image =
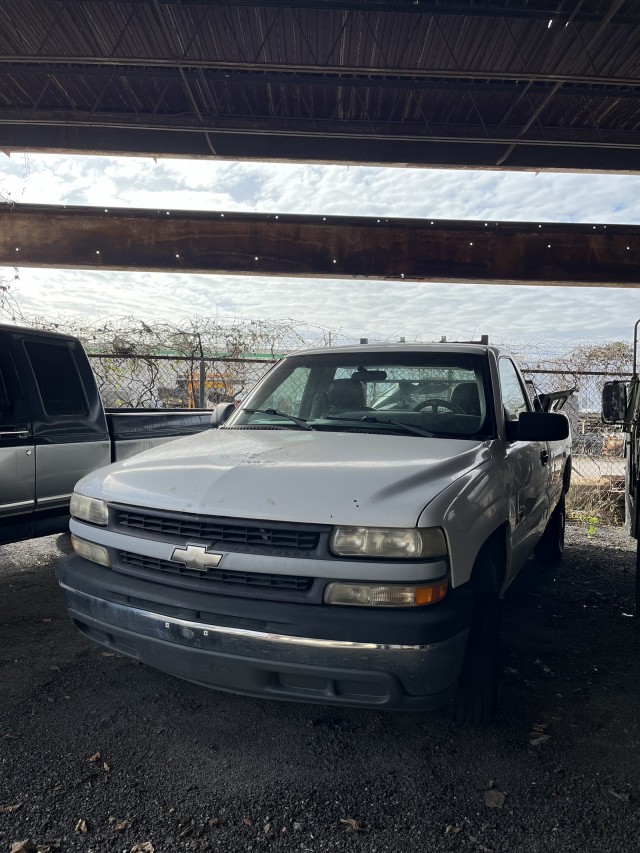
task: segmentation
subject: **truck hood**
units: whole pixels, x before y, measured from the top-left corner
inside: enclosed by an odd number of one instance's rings
[[[75,487],[83,494],[125,504],[187,513],[307,523],[382,526],[414,526],[424,507],[452,482],[491,457],[487,441],[354,433],[287,430],[233,430],[219,429],[171,442],[87,475]]]

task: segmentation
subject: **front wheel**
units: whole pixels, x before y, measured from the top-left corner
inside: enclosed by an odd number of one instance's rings
[[[501,671],[501,603],[499,598],[500,574],[496,558],[487,554],[478,558],[470,584],[473,590],[473,608],[466,654],[460,679],[453,703],[453,718],[458,725],[475,726],[487,725],[493,719],[498,706]]]
[[[556,568],[561,562],[564,551],[566,513],[565,506],[565,499],[563,495],[550,517],[542,537],[536,547],[535,552],[536,559],[546,568]]]

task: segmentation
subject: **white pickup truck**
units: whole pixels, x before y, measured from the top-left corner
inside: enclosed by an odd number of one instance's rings
[[[177,676],[221,690],[263,697],[377,708],[435,708],[451,702],[456,720],[485,723],[495,710],[499,683],[499,600],[534,549],[541,560],[555,563],[563,556],[564,496],[569,486],[571,466],[568,419],[562,414],[535,411],[518,368],[508,353],[488,344],[404,344],[326,349],[289,354],[270,371],[238,409],[222,403],[216,412],[219,428],[151,450],[88,475],[78,482],[71,505],[74,554],[58,563],[57,574],[72,621],[87,638]]]

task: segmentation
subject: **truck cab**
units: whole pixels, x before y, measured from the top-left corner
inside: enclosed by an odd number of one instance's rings
[[[68,507],[75,483],[86,472],[105,465],[111,461],[111,448],[105,414],[90,366],[79,340],[65,335],[3,326],[0,330],[0,542],[57,532],[64,528],[66,511],[60,521],[60,510]]]
[[[79,339],[69,335],[5,325],[0,327],[0,544],[68,530],[69,506],[75,483],[89,472],[174,438],[210,428],[211,411],[192,412],[157,410],[105,410],[88,358]]]

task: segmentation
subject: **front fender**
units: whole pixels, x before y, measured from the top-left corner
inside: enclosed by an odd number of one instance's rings
[[[421,513],[418,523],[420,527],[440,526],[444,528],[449,549],[452,587],[457,587],[468,581],[479,552],[490,536],[500,527],[509,521],[509,509],[502,478],[495,462],[489,462],[465,474],[441,492]],[[511,536],[506,536],[507,570],[511,559]]]

